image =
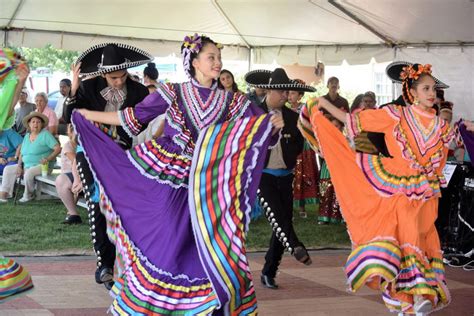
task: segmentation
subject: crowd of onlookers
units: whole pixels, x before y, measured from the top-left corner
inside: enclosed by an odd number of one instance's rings
[[[71,155],[67,156],[67,148],[74,147],[74,138],[72,134],[72,129],[67,127],[64,120],[64,102],[71,88],[71,82],[68,78],[60,81],[59,90],[61,94],[54,109],[48,107],[48,95],[41,91],[34,96],[34,103],[31,103],[28,90],[25,86],[20,94],[18,105],[15,110],[15,123],[12,128],[0,132],[0,169],[2,176],[2,181],[0,189],[0,203],[4,203],[13,197],[15,183],[22,178],[25,186],[23,196],[17,201],[24,203],[31,201],[34,197],[36,176],[50,174],[57,164],[56,159],[62,150],[59,140],[59,135],[68,135],[70,140],[64,144],[61,155],[61,174],[55,179],[59,195],[68,207],[68,214],[78,215],[75,205],[70,208],[71,203],[66,203],[75,194],[70,190],[66,192],[63,188],[72,187],[73,178],[68,184],[63,180],[63,176],[71,172],[71,168],[67,168],[75,158]],[[74,148],[69,152],[76,153]]]
[[[65,124],[66,109],[65,102],[71,90],[71,80],[63,79],[59,84],[60,95],[54,109],[48,107],[48,95],[43,92],[35,94],[33,104],[27,88],[23,89],[15,110],[16,116],[15,124],[11,129],[0,131],[0,172],[3,176],[0,191],[0,204],[13,197],[15,181],[23,177],[25,188],[24,193],[19,202],[26,203],[34,198],[35,178],[46,171],[49,175],[55,167],[60,168],[60,173],[55,175],[56,190],[67,209],[66,224],[81,223],[82,221],[76,208],[77,199],[82,189],[81,182],[75,171],[75,154],[77,145],[72,126]],[[338,223],[342,221],[337,201],[324,160],[313,152],[315,162],[300,162],[307,165],[304,172],[311,174],[302,174],[302,179],[311,179],[316,182],[317,189],[304,199],[319,204],[319,212],[318,220],[319,224]],[[357,95],[350,106],[348,101],[339,94],[339,79],[332,76],[327,82],[328,93],[324,97],[343,110],[352,113],[378,107],[375,93],[370,91]],[[162,135],[164,125],[164,114],[150,123],[147,129],[134,140],[137,144]],[[133,79],[143,83],[151,93],[155,91],[158,83],[158,71],[154,63],[149,63],[143,73],[143,79],[131,75]],[[232,72],[223,69],[218,80],[218,88],[244,94],[239,89]],[[298,113],[301,109],[304,93],[289,90],[287,106]],[[439,115],[450,122],[452,118],[452,103],[444,101],[443,95],[439,94],[438,107]],[[262,104],[266,93],[265,89],[255,88],[246,94],[251,101],[257,104]],[[307,204],[299,200],[300,192],[295,192],[295,208],[303,218],[307,216],[306,209]],[[342,124],[328,113],[324,113],[336,127],[342,128]],[[59,141],[59,135],[63,135],[62,140],[62,147]],[[295,191],[301,186],[295,182]],[[307,168],[314,163],[317,168]],[[39,159],[38,157],[44,157],[47,152],[47,158]],[[55,158],[60,154],[59,161]]]
[[[23,180],[24,188],[23,196],[17,200],[21,203],[27,203],[35,198],[35,178],[40,175],[54,178],[57,193],[67,209],[67,215],[63,224],[75,224],[83,222],[76,208],[77,201],[82,190],[82,185],[75,167],[75,161],[77,141],[71,124],[66,124],[66,100],[71,90],[71,79],[62,79],[59,84],[60,95],[54,108],[48,107],[48,95],[43,92],[36,93],[33,100],[27,87],[23,87],[19,97],[19,101],[15,108],[15,123],[12,128],[5,130],[0,130],[0,175],[2,176],[0,190],[0,203],[5,203],[14,197],[14,189],[16,184]],[[143,74],[143,83],[151,93],[156,90],[158,75],[158,71],[154,63],[149,63]],[[161,135],[163,128],[163,117],[162,115],[149,124],[148,128],[135,141],[142,141]],[[52,173],[54,169],[59,169],[59,173]],[[140,81],[140,77],[132,79]]]

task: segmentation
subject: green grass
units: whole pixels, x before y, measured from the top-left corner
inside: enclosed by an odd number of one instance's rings
[[[50,252],[57,253],[83,253],[92,249],[87,221],[86,209],[78,208],[84,223],[80,225],[62,225],[67,210],[59,200],[46,200],[14,205],[10,202],[6,204],[0,204],[0,253],[15,254],[29,254]],[[349,247],[350,245],[345,225],[317,225],[315,210],[308,211],[308,218],[302,219],[295,212],[295,229],[301,241],[309,248],[332,247]],[[265,250],[268,246],[271,232],[271,228],[264,217],[250,224],[247,246],[248,250]]]

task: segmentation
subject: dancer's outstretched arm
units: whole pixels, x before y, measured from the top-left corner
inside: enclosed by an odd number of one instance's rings
[[[18,78],[18,82],[15,88],[15,90],[11,104],[9,109],[8,116],[12,115],[14,111],[14,108],[18,101],[23,87],[27,79],[30,72],[28,65],[26,63],[18,66],[15,70],[16,74]]]
[[[111,112],[93,111],[85,109],[78,109],[77,111],[81,114],[88,120],[100,123],[112,125],[117,125],[115,126],[121,125],[118,112]]]
[[[321,96],[318,100],[318,107],[326,110],[333,116],[344,124],[346,124],[346,117],[347,113],[341,110],[335,106],[329,101],[325,98]]]

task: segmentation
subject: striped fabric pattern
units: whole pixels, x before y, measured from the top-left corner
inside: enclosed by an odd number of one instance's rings
[[[213,290],[211,282],[207,279],[195,279],[191,280],[185,275],[174,276],[156,267],[147,260],[130,240],[122,224],[120,217],[114,212],[111,204],[105,194],[101,194],[101,203],[107,219],[107,228],[109,237],[112,237],[117,250],[117,260],[118,276],[111,291],[114,299],[111,309],[112,315],[209,315],[218,307],[218,300]]]
[[[425,173],[420,173],[412,175],[396,175],[391,173],[386,170],[383,163],[383,159],[388,159],[383,157],[362,153],[357,153],[356,160],[369,183],[381,194],[384,196],[390,196],[394,194],[401,193],[405,194],[407,197],[415,199],[428,199],[440,195],[440,181],[436,178],[428,178]]]
[[[142,130],[143,126],[142,125],[135,116],[134,112],[134,108],[130,107],[128,107],[123,110],[118,112],[119,114],[119,118],[121,125],[126,132],[131,137],[138,135]]]
[[[116,296],[111,309],[114,315],[205,315],[209,314],[216,309],[218,303],[217,298],[213,291],[210,281],[191,282],[184,279],[173,279],[163,274],[157,277],[143,264],[141,259],[137,259],[130,267],[124,277],[119,279],[114,285],[112,291]]]
[[[307,103],[302,106],[299,116],[298,127],[301,132],[303,136],[308,142],[311,147],[315,152],[319,152],[319,145],[314,133],[310,120],[311,115],[312,111],[317,110],[317,98],[313,98],[309,100],[308,99]]]
[[[354,138],[354,143],[356,151],[362,152],[374,155],[378,155],[378,151],[374,144],[372,143],[368,137],[368,132],[366,132],[362,131],[361,133]]]
[[[159,94],[166,102],[166,103],[171,104],[176,101],[175,100],[176,96],[175,90],[172,84],[168,83],[159,83],[155,92]]]
[[[33,288],[33,284],[30,276],[27,270],[17,263],[11,259],[5,258],[0,256],[0,303],[5,300],[9,297],[16,294],[22,293],[29,290]]]
[[[166,121],[170,127],[171,127],[178,132],[172,138],[175,143],[182,149],[182,154],[191,159],[193,154],[195,145],[192,136],[191,132],[187,126],[184,114],[180,108],[177,102],[172,102],[166,112]],[[176,95],[176,91],[180,91],[180,84],[169,85],[170,90],[169,91]]]
[[[377,241],[359,246],[353,250],[348,259],[345,266],[345,270],[351,291],[355,292],[369,280],[375,276],[379,276],[388,281],[393,281],[398,274],[401,260],[401,252],[398,246],[389,241]]]
[[[162,183],[166,183],[176,187],[182,186],[186,187],[187,185],[191,163],[191,159],[179,153],[176,153],[176,150],[170,150],[165,147],[166,143],[160,144],[154,139],[138,145],[128,151],[128,157],[141,172],[146,176]]]
[[[205,101],[202,99],[198,89],[192,82],[186,82],[177,86],[179,90],[179,94],[184,102],[187,117],[195,129],[199,131],[213,123],[223,116],[227,109],[228,108],[224,105],[229,103],[228,97],[231,95],[220,89],[213,89]]]
[[[249,192],[249,186],[253,183],[258,183],[265,157],[262,153],[267,151],[271,129],[268,115],[262,115],[211,126],[204,130],[197,143],[190,176],[189,195],[191,218],[201,260],[212,282],[219,299],[220,307],[226,315],[244,315],[255,314],[257,310],[256,298],[246,254],[245,243],[251,209],[251,201],[255,201],[257,185],[253,185],[253,192]]]
[[[248,98],[244,95],[240,93],[234,93],[233,96],[232,100],[228,108],[227,120],[236,119],[241,117],[251,103],[251,101],[247,99]]]
[[[397,290],[412,291],[418,294],[424,294],[436,296],[436,287],[438,283],[438,279],[437,275],[444,277],[444,266],[432,266],[431,263],[436,263],[436,261],[430,263],[427,261],[423,262],[416,254],[408,254],[403,257],[400,268],[400,273],[397,279]]]
[[[358,113],[347,113],[346,116],[346,123],[344,129],[345,133],[347,134],[350,139],[354,139],[357,136],[362,132],[362,128],[359,117]]]
[[[354,249],[348,259],[345,269],[351,291],[356,292],[363,284],[375,289],[380,289],[383,293],[383,299],[386,305],[391,311],[413,313],[413,304],[407,303],[406,297],[414,295],[424,295],[431,300],[436,309],[449,304],[451,299],[446,285],[444,265],[441,258],[428,258],[415,251],[416,247],[407,246],[402,249],[392,241],[386,240],[380,240],[361,245]]]

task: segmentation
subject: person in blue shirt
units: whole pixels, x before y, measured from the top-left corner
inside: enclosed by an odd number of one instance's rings
[[[51,133],[45,128],[48,124],[48,118],[44,115],[38,112],[32,112],[24,118],[23,123],[27,128],[27,132],[22,142],[20,154],[17,166],[7,166],[4,170],[0,192],[0,202],[6,202],[12,195],[16,177],[23,176],[25,184],[25,189],[23,197],[18,201],[22,203],[32,200],[35,186],[34,177],[41,174],[41,165],[46,164],[53,165],[55,160],[61,149],[60,145]]]
[[[13,165],[17,163],[17,156],[18,158],[17,150],[20,144],[22,143],[23,139],[18,133],[11,129],[4,130],[0,130],[0,175],[2,174],[5,167],[9,165]]]

